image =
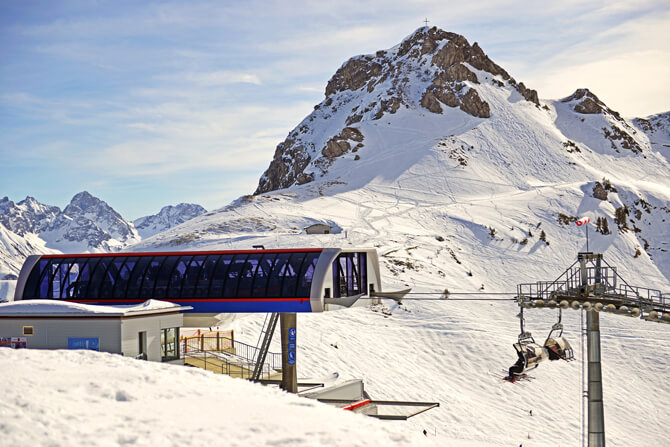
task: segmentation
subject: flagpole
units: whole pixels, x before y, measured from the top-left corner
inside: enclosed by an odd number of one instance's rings
[[[586,234],[586,250],[588,253],[589,249],[589,244],[588,229],[588,225],[590,221],[590,217],[582,217],[582,218],[575,221],[576,225],[579,226],[585,225],[586,226],[585,230]]]

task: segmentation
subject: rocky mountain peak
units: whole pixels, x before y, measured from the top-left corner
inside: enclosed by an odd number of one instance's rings
[[[0,200],[0,222],[4,227],[20,236],[23,236],[27,233],[35,233],[46,227],[61,211],[58,207],[46,205],[39,202],[31,196],[27,196],[25,199],[17,203],[13,202],[7,196]]]
[[[69,204],[65,209],[64,212],[69,215],[78,214],[82,212],[86,212],[87,210],[99,207],[107,208],[112,209],[106,203],[95,197],[86,191],[82,191],[74,196],[71,200]]]
[[[108,204],[86,191],[83,191],[75,195],[63,211],[64,216],[54,224],[59,227],[73,225],[68,223],[68,219],[74,222],[76,228],[66,234],[67,239],[71,241],[83,238],[88,239],[92,247],[103,241],[112,238],[124,242],[137,237],[137,233],[133,226]]]
[[[659,132],[664,132],[667,137],[670,137],[670,112],[666,112],[654,115],[644,118],[637,118],[634,120],[635,124],[639,126],[643,130],[652,134]]]
[[[465,37],[433,27],[424,27],[417,30],[393,48],[351,58],[342,65],[327,83],[324,100],[316,106],[314,111],[277,146],[273,160],[261,178],[255,195],[297,184],[308,183],[325,174],[336,159],[349,156],[357,161],[360,157],[356,152],[366,146],[363,125],[406,111],[418,116],[427,112],[443,116],[453,108],[473,117],[484,119],[491,117],[492,109],[486,97],[493,90],[504,89],[506,98],[516,95],[539,107],[538,93],[515,81],[503,68],[493,62],[476,43],[471,45]]]
[[[498,76],[515,87],[525,99],[539,105],[537,93],[516,82],[505,70],[493,62],[476,43],[471,46],[465,37],[433,27],[423,27],[414,32],[399,45],[390,50],[377,51],[374,55],[364,55],[351,58],[338,70],[328,83],[325,91],[326,97],[331,97],[338,92],[355,91],[365,87],[371,93],[375,86],[389,79],[393,80],[391,93],[401,85],[409,81],[407,74],[412,68],[422,70],[432,82],[422,98],[421,105],[436,113],[441,113],[438,102],[453,107],[459,107],[464,111],[474,116],[483,117],[490,117],[488,108],[484,101],[478,99],[477,90],[467,89],[462,83],[466,81],[479,85],[478,75],[472,69]],[[392,101],[390,112],[394,114],[400,101]],[[459,101],[459,97],[467,94],[471,97],[464,101]],[[482,103],[474,105],[472,103],[478,100]]]

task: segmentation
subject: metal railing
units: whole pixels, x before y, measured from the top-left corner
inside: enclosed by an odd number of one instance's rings
[[[232,331],[228,331],[226,332],[211,332],[206,335],[202,334],[182,337],[180,341],[181,348],[184,353],[196,351],[222,351],[234,349],[234,340]]]
[[[590,264],[583,270],[578,266],[579,260],[566,270],[555,281],[539,281],[535,283],[517,284],[517,297],[518,301],[547,300],[554,300],[558,297],[567,298],[583,299],[588,297],[614,301],[628,305],[633,305],[666,312],[670,310],[670,293],[662,294],[659,290],[629,285],[618,273],[615,267],[609,265],[601,258],[602,265],[594,265],[592,260],[586,261]],[[581,277],[584,270],[586,278]]]
[[[180,341],[180,354],[182,358],[190,357],[196,359],[201,358],[207,367],[207,363],[213,367],[215,360],[222,363],[221,372],[227,374],[234,372],[239,368],[245,371],[234,376],[238,377],[251,378],[259,353],[259,348],[235,340],[224,335],[230,334],[232,337],[232,332],[221,334],[217,332],[184,337]],[[263,365],[262,376],[268,376],[281,369],[281,354],[268,352]]]
[[[200,367],[207,370],[237,378],[251,379],[255,365],[251,362],[249,362],[232,354],[212,351],[205,351],[197,352],[195,351],[184,354],[184,360],[189,359],[191,365]],[[262,367],[261,377],[270,377],[279,371],[266,364]]]

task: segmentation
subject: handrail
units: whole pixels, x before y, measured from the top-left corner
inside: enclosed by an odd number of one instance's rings
[[[603,260],[604,266],[599,267],[591,265],[586,268],[586,282],[582,284],[581,269],[575,269],[574,264],[553,281],[539,281],[535,283],[517,284],[517,299],[524,300],[551,299],[558,293],[562,296],[580,298],[584,292],[581,287],[585,286],[598,288],[590,294],[595,298],[616,300],[627,305],[633,304],[641,307],[655,308],[665,312],[670,311],[670,296],[662,294],[659,290],[642,287],[632,286],[620,276],[616,269]],[[575,278],[578,282],[574,283]]]
[[[203,369],[212,370],[234,377],[246,378],[251,380],[254,366],[252,363],[228,358],[224,355],[209,351],[193,351],[184,354],[184,358],[190,358],[201,359],[203,363]],[[264,365],[261,376],[271,376],[275,370],[268,365]],[[216,361],[208,361],[208,357],[216,359]]]
[[[221,373],[237,377],[251,378],[253,371],[256,367],[257,348],[242,342],[226,337],[222,337],[217,333],[217,337],[211,336],[199,335],[188,337],[183,337],[180,341],[180,357],[202,358],[207,370],[208,358],[216,358],[221,365]],[[281,354],[268,352],[263,367],[259,370],[261,376],[269,376],[275,371],[281,370]],[[239,368],[239,372],[232,373],[231,367]]]
[[[258,352],[258,348],[254,346],[226,337],[211,337],[200,335],[201,336],[185,337],[180,340],[180,349],[182,353],[189,352],[207,351],[209,352],[224,351],[230,349],[238,356],[250,361],[255,362]],[[268,352],[269,362],[273,367],[280,367],[281,363],[281,354]],[[213,348],[216,344],[218,340],[218,348]]]

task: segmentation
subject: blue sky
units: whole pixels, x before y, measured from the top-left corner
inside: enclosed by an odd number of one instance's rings
[[[326,82],[348,57],[393,47],[422,24],[427,16],[430,25],[462,34],[471,42],[477,41],[486,53],[513,76],[538,91],[541,98],[562,98],[580,87],[588,87],[608,105],[628,117],[670,111],[670,0],[525,2],[517,1],[298,1],[214,1],[164,2],[85,0],[54,1],[0,0],[0,194],[18,202],[28,194],[45,203],[64,207],[75,193],[86,190],[106,201],[128,219],[155,213],[164,205],[194,201],[212,210],[255,190],[259,177],[269,164],[277,144],[323,99]]]

